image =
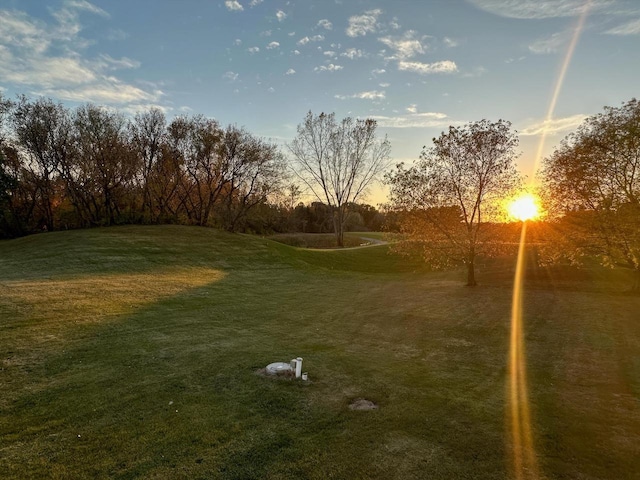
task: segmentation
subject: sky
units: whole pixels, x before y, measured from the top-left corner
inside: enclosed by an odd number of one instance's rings
[[[392,163],[415,161],[425,145],[449,127],[483,119],[511,121],[520,138],[520,171],[532,179],[537,159],[552,152],[554,147],[589,116],[638,96],[640,69],[640,0],[148,0],[0,0],[0,91],[9,99],[18,94],[49,97],[71,107],[89,102],[115,108],[128,115],[153,106],[163,109],[169,119],[183,114],[200,114],[217,119],[222,125],[235,124],[284,145],[293,138],[306,113],[335,112],[338,119],[348,116],[377,119],[380,136],[387,135],[392,145]],[[368,200],[374,204],[384,201],[384,189],[374,188]]]

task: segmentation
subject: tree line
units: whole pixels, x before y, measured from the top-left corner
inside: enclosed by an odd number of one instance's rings
[[[222,126],[218,121],[199,115],[182,115],[168,121],[163,112],[153,108],[128,118],[118,112],[90,104],[71,110],[45,97],[33,100],[23,96],[13,103],[0,95],[0,237],[16,236],[38,231],[131,223],[176,223],[224,228],[230,231],[279,232],[334,232],[338,246],[342,246],[343,232],[349,229],[378,230],[384,227],[404,234],[395,249],[402,252],[418,248],[432,266],[467,265],[467,285],[476,285],[475,265],[478,255],[493,255],[510,250],[516,241],[502,225],[505,200],[523,189],[523,180],[516,168],[518,137],[508,121],[483,120],[449,128],[425,147],[416,163],[389,168],[390,142],[377,136],[375,120],[346,118],[338,122],[334,114],[307,114],[298,127],[296,137],[283,149],[234,125]],[[636,289],[640,289],[640,103],[634,98],[618,107],[605,107],[604,112],[588,118],[576,131],[568,135],[542,163],[539,192],[548,215],[540,234],[542,259],[578,261],[583,255],[597,256],[604,263],[637,271]],[[383,211],[358,203],[372,182],[384,174],[391,196]],[[317,201],[307,204],[299,202],[304,188]]]
[[[180,116],[168,122],[163,112],[153,108],[128,119],[118,112],[89,104],[71,110],[46,98],[32,100],[21,96],[16,103],[0,98],[2,133],[0,153],[0,228],[5,236],[65,228],[77,228],[125,223],[183,223],[195,225],[213,225],[233,231],[240,228],[249,211],[279,189],[286,175],[283,157],[277,146],[233,125],[224,127],[215,120],[200,115]]]
[[[31,99],[22,95],[13,103],[0,95],[0,237],[13,237],[35,232],[130,223],[175,223],[223,228],[230,231],[277,232],[333,232],[339,244],[345,228],[381,229],[381,215],[373,206],[356,203],[385,165],[390,144],[376,140],[374,121],[345,119],[338,123],[333,115],[309,113],[298,129],[298,137],[286,147],[294,160],[310,162],[292,170],[279,146],[234,125],[223,126],[216,120],[200,115],[181,115],[169,121],[161,110],[152,108],[127,119],[121,112],[90,104],[70,109],[48,98]],[[318,201],[302,204],[302,187]],[[309,139],[315,142],[315,158],[309,155]],[[314,183],[313,172],[318,165],[321,172]]]

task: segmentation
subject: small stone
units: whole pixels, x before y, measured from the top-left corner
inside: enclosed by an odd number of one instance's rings
[[[371,401],[363,398],[358,398],[351,402],[348,409],[361,411],[372,410],[378,409],[378,405]]]

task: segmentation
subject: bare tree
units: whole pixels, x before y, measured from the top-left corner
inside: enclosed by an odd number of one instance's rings
[[[151,187],[150,183],[153,171],[157,169],[157,164],[161,155],[163,144],[166,134],[166,119],[164,114],[159,108],[152,108],[147,111],[136,114],[133,122],[130,126],[131,130],[132,147],[139,156],[139,164],[141,168],[138,181],[141,185],[142,193],[142,213],[143,217],[148,216],[151,221],[155,221],[152,199]]]
[[[385,177],[391,188],[391,198],[390,207],[398,213],[401,229],[408,241],[399,245],[400,250],[410,245],[420,244],[428,261],[436,267],[462,263],[467,266],[467,286],[476,286],[475,261],[479,253],[487,253],[493,237],[489,221],[498,219],[500,206],[505,197],[512,195],[520,180],[515,163],[518,140],[509,122],[500,120],[494,123],[483,119],[460,127],[450,127],[448,131],[433,139],[433,148],[424,147],[419,161],[409,169],[399,164],[396,170]]]
[[[34,189],[34,197],[37,201],[37,207],[41,210],[45,227],[49,230],[53,230],[55,226],[54,204],[57,203],[58,172],[62,163],[68,160],[69,152],[72,147],[71,134],[72,126],[68,112],[62,105],[51,100],[42,98],[32,101],[23,96],[19,101],[14,111],[13,122],[19,151],[26,156],[25,166]]]
[[[138,167],[137,162],[138,158],[132,150],[125,119],[121,114],[110,112],[103,108],[90,104],[77,108],[74,118],[78,158],[71,170],[76,183],[84,192],[88,204],[92,213],[92,222],[110,225],[122,220],[123,210],[132,204],[130,193]]]
[[[381,140],[376,138],[376,122],[371,119],[361,120],[348,117],[337,123],[334,113],[314,115],[309,112],[302,123],[298,126],[296,138],[287,146],[295,165],[295,172],[316,198],[330,206],[333,211],[334,230],[338,246],[343,247],[344,228],[347,217],[349,203],[355,203],[365,192],[367,188],[387,168],[390,154],[390,144],[387,139]]]
[[[12,218],[11,199],[13,193],[17,186],[18,182],[17,175],[12,170],[11,165],[5,154],[5,149],[8,149],[5,139],[4,130],[5,119],[7,118],[12,107],[12,103],[4,98],[0,91],[0,239],[11,229]]]
[[[251,209],[261,203],[265,203],[270,195],[278,191],[285,176],[284,165],[281,153],[276,145],[254,136],[245,130],[230,125],[225,131],[222,143],[221,156],[228,167],[226,178],[226,185],[224,189],[225,200],[222,212],[224,226],[227,230],[236,231],[239,221],[243,219]]]
[[[190,221],[201,226],[208,225],[215,204],[221,196],[225,183],[228,167],[225,159],[220,156],[220,148],[224,133],[218,122],[200,115],[175,117],[170,124],[168,130],[168,137],[169,143],[174,153],[180,160],[184,173],[180,187],[179,194],[183,206]]]

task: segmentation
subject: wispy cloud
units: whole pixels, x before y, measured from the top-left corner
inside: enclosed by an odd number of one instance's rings
[[[363,58],[367,56],[366,52],[362,50],[354,48],[348,48],[348,49],[341,53],[340,56],[352,60],[360,58]]]
[[[386,92],[382,91],[364,91],[350,95],[334,95],[334,97],[341,100],[350,99],[358,99],[375,100],[386,99]]]
[[[613,28],[603,32],[610,35],[618,35],[622,36],[631,35],[640,35],[640,18],[638,18]]]
[[[262,3],[264,1],[262,0],[251,0],[251,2],[249,4],[250,7],[254,7]]]
[[[60,9],[52,12],[53,17],[58,21],[59,25],[57,33],[58,38],[70,40],[77,37],[82,29],[82,26],[79,20],[79,13],[83,11],[106,18],[111,17],[108,13],[102,9],[84,0],[65,0]]]
[[[232,82],[236,81],[238,79],[239,75],[239,74],[232,71],[227,71],[223,76],[223,78],[231,81]]]
[[[106,70],[131,69],[139,68],[141,64],[139,61],[134,60],[127,57],[122,57],[119,59],[115,59],[110,56],[106,54],[101,54],[97,63],[100,67]]]
[[[473,78],[480,77],[487,73],[487,69],[482,66],[478,66],[471,69],[465,71],[460,75],[464,78]]]
[[[447,60],[431,63],[424,63],[413,61],[398,61],[398,69],[402,71],[409,71],[425,75],[443,73],[445,74],[450,73],[454,73],[458,71],[457,65],[453,61]]]
[[[226,8],[230,11],[243,11],[244,7],[236,0],[226,0],[225,3]]]
[[[538,19],[579,16],[587,7],[591,13],[610,13],[621,7],[620,3],[616,0],[592,0],[588,1],[582,0],[466,0],[471,4],[485,11],[504,17],[523,19]]]
[[[285,73],[285,75],[292,75],[296,74],[296,71],[292,68],[288,69]]]
[[[158,102],[162,95],[162,91],[152,92],[145,91],[135,86],[126,84],[114,78],[110,78],[106,81],[99,84],[87,85],[72,89],[62,88],[51,88],[43,90],[37,93],[48,96],[52,96],[59,99],[80,102],[84,102],[89,101],[104,104],[136,104],[142,102]]]
[[[392,49],[396,53],[392,56],[386,58],[391,59],[404,59],[411,58],[418,54],[423,54],[426,52],[426,48],[422,43],[422,39],[418,38],[417,32],[408,29],[402,36],[388,36],[379,38],[378,40]]]
[[[544,133],[551,135],[566,131],[572,130],[579,126],[587,117],[587,115],[581,114],[577,114],[572,116],[542,121],[530,125],[518,133],[523,136],[531,136],[540,135]]]
[[[371,118],[377,121],[379,127],[392,128],[439,128],[451,125],[453,126],[463,124],[463,122],[449,120],[447,114],[436,112],[426,112],[424,113],[412,113],[404,115],[394,116],[372,116]]]
[[[279,22],[281,22],[287,18],[287,14],[283,11],[282,10],[278,10],[276,14],[276,16]]]
[[[343,66],[337,65],[330,63],[331,64],[319,66],[314,68],[314,71],[319,72],[329,71],[330,72],[338,71],[343,69]]]
[[[640,2],[636,0],[468,0],[466,1],[485,11],[504,17],[520,19],[539,19],[569,17],[575,17],[581,15],[586,9],[595,26],[606,17],[606,22],[599,25],[608,25],[608,29],[600,32],[609,35],[640,35]],[[553,53],[561,49],[564,43],[568,42],[569,34],[556,34],[546,39],[542,39],[529,46],[530,51],[537,54]]]
[[[327,30],[332,30],[333,26],[332,22],[331,22],[327,19],[322,19],[318,21],[317,26],[317,27],[326,29]]]
[[[120,29],[109,29],[108,34],[107,32],[106,38],[111,41],[121,41],[126,40],[129,36],[129,34],[124,31]]]
[[[43,57],[35,61],[24,61],[14,67],[1,61],[3,69],[0,73],[0,78],[6,82],[35,87],[50,89],[67,85],[74,86],[90,83],[98,80],[99,74],[93,69],[74,58],[55,57],[49,58]],[[4,59],[4,55],[0,57]]]
[[[246,50],[251,54],[255,54],[259,52],[260,50],[260,48],[256,46],[252,47],[250,47]]]
[[[60,9],[50,11],[55,22],[49,23],[28,16],[25,12],[0,10],[0,37],[2,41],[0,48],[0,80],[20,88],[29,87],[32,93],[51,96],[58,99],[82,102],[97,102],[111,104],[144,104],[157,103],[164,94],[160,89],[146,89],[124,82],[116,77],[114,72],[124,69],[136,69],[141,65],[137,60],[126,57],[114,58],[106,54],[99,54],[93,58],[86,58],[85,49],[91,43],[79,36],[84,27],[80,21],[80,12],[90,13],[106,19],[110,17],[107,12],[85,0],[65,0]]]
[[[276,41],[271,41],[265,48],[269,50],[278,48],[280,45],[280,43]]]
[[[111,16],[107,12],[85,0],[65,0],[64,5],[71,9],[82,10],[108,18]]]
[[[378,17],[382,14],[382,10],[378,9],[365,11],[362,15],[356,15],[349,18],[349,24],[346,30],[346,34],[350,37],[354,37],[365,36],[369,33],[374,33],[379,29],[378,21]]]
[[[528,46],[529,51],[535,54],[549,54],[557,52],[569,42],[570,36],[568,32],[558,32],[560,33],[555,33],[548,37],[542,38],[537,40]]]
[[[322,41],[326,38],[322,35],[315,35],[311,37],[306,36],[298,40],[297,44],[301,46],[303,46],[311,42],[317,42]]]
[[[444,37],[442,41],[445,46],[451,48],[452,48],[456,47],[460,45],[460,41],[456,39],[449,37]]]

